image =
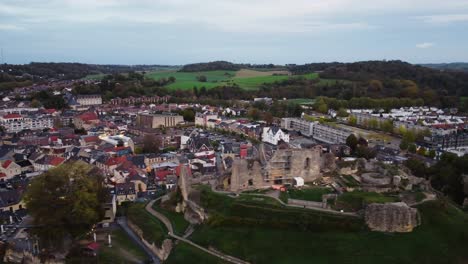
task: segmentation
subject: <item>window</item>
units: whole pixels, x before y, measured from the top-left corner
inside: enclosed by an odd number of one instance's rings
[[[310,167],[310,159],[308,156],[305,160],[304,169],[309,169]]]

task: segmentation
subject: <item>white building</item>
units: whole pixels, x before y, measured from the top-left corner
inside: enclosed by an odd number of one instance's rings
[[[263,130],[262,137],[262,141],[274,145],[278,145],[278,144],[281,140],[287,143],[289,142],[289,135],[281,130],[280,128],[276,127],[264,127]]]
[[[130,147],[133,152],[134,150],[134,143],[132,139],[123,135],[115,135],[111,136],[105,135],[101,135],[100,134],[99,139],[115,146],[118,146],[120,142],[120,145],[121,143],[123,147]]]
[[[54,121],[52,117],[48,115],[44,115],[27,117],[14,113],[12,114],[7,114],[1,117],[0,118],[0,126],[3,126],[7,132],[19,132],[26,129],[35,130],[39,130],[47,128],[52,128],[54,124]]]
[[[102,99],[101,95],[78,95],[76,99],[77,103],[83,106],[97,105],[101,105],[102,103]]]
[[[218,122],[219,120],[219,118],[217,114],[212,112],[206,111],[207,112],[199,113],[197,111],[195,118],[195,125],[198,126],[209,128],[214,128]]]

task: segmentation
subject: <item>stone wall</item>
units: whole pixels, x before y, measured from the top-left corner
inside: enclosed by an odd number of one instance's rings
[[[414,228],[420,225],[421,221],[420,216],[417,209],[410,207],[404,203],[400,202],[399,203],[373,204],[368,205],[365,210],[365,221],[367,225],[370,229],[374,231],[387,232],[412,232]]]
[[[314,181],[322,177],[321,170],[328,169],[334,166],[334,157],[322,155],[321,147],[309,149],[282,149],[276,150],[270,159],[265,162],[265,166],[262,166],[258,160],[249,160],[236,158],[233,162],[231,174],[230,191],[235,192],[244,190],[264,188],[271,186],[276,180],[280,180],[284,183],[292,183],[294,177],[301,177],[307,182]]]

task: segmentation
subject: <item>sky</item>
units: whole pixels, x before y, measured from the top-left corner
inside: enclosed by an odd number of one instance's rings
[[[415,63],[468,62],[468,0],[214,0],[0,0],[0,48],[4,51],[0,62],[20,64],[32,62],[76,62],[102,64],[164,64],[177,65],[190,63],[223,60],[239,63],[273,63],[278,64],[340,61],[345,62],[369,60],[390,60],[397,59]]]

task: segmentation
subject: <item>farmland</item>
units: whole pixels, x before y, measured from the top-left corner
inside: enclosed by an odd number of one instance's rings
[[[151,79],[158,80],[162,78],[167,78],[172,77],[177,78],[175,82],[168,85],[165,87],[172,89],[190,90],[197,86],[199,88],[204,87],[208,89],[225,85],[237,85],[244,89],[253,90],[259,88],[262,84],[278,82],[290,79],[291,77],[286,74],[289,72],[283,71],[258,71],[243,69],[239,71],[217,71],[195,72],[162,71],[147,72],[146,77]],[[318,74],[314,73],[300,76],[310,79],[314,79],[318,78]],[[206,76],[206,82],[202,82],[198,80],[199,76]]]

